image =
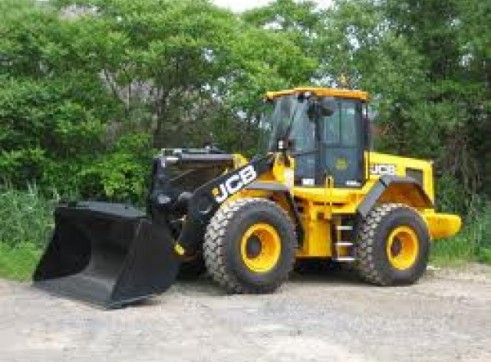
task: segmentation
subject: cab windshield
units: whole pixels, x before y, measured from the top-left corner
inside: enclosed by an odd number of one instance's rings
[[[260,152],[264,153],[275,151],[278,140],[289,140],[293,146],[290,150],[294,153],[301,153],[314,150],[316,142],[315,135],[316,129],[314,120],[309,119],[309,103],[306,98],[295,95],[279,97],[268,105],[266,110],[263,114],[260,125],[261,137]],[[357,124],[361,115],[358,101],[343,99],[338,99],[332,115],[320,117],[317,121],[319,125],[319,142],[334,146],[356,147],[358,142],[357,137]]]
[[[358,185],[362,183],[364,171],[360,166],[363,162],[363,151],[367,142],[363,135],[364,124],[362,114],[363,102],[357,99],[335,98],[324,99],[332,106],[330,114],[326,115],[312,107],[312,104],[321,104],[322,99],[310,99],[300,94],[279,97],[273,100],[264,114],[260,125],[261,137],[261,153],[277,152],[279,141],[287,142],[288,151],[295,159],[295,184],[306,186],[322,185],[325,180],[326,175],[335,176],[336,187],[346,187],[350,185]]]
[[[292,151],[301,151],[313,150],[315,143],[315,124],[308,118],[308,111],[309,103],[305,98],[292,95],[275,99],[268,107],[264,113],[260,125],[261,137],[260,152],[265,153],[276,150],[278,140],[284,140],[288,139],[294,146]]]

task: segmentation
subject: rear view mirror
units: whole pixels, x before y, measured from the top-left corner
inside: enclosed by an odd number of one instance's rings
[[[311,103],[307,111],[308,116],[311,121],[315,121],[316,115],[324,117],[328,117],[334,114],[337,108],[337,104],[334,98],[323,97]]]
[[[320,114],[324,117],[328,117],[334,114],[335,111],[337,107],[337,105],[334,99],[330,98],[322,97],[319,102]]]

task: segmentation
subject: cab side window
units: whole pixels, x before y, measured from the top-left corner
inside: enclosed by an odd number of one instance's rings
[[[323,140],[326,144],[331,146],[354,147],[356,146],[357,133],[356,122],[356,109],[355,102],[347,101],[338,102],[338,107],[332,115],[328,117],[324,117],[324,129]]]

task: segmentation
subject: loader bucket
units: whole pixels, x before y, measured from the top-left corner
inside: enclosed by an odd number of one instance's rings
[[[156,295],[165,291],[176,279],[179,263],[173,249],[173,241],[167,226],[153,224],[143,213],[134,208],[119,204],[96,202],[84,202],[69,206],[58,206],[55,212],[55,229],[51,241],[47,247],[33,275],[33,285],[52,293],[92,303],[107,308],[115,308]]]

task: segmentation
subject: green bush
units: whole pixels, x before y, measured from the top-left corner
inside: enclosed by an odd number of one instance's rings
[[[52,211],[57,198],[56,194],[51,201],[40,194],[36,186],[32,186],[24,191],[17,190],[7,187],[0,188],[0,244],[13,248],[26,243],[42,247],[45,243],[53,226]]]
[[[484,262],[491,264],[491,204],[488,204],[486,208],[480,217],[477,223],[477,227],[476,234],[478,237],[478,246],[477,250],[478,260]]]
[[[482,200],[476,198],[476,193],[465,189],[460,181],[455,177],[449,174],[444,174],[436,179],[436,204],[438,209],[444,212],[463,214],[467,213],[471,209],[478,209],[482,205]]]
[[[470,208],[468,216],[463,221],[463,228],[459,234],[449,239],[436,241],[433,246],[432,257],[433,261],[440,265],[458,264],[463,262],[474,261],[485,262],[491,264],[491,204],[476,208]]]
[[[130,134],[120,138],[109,151],[80,172],[78,176],[79,188],[82,197],[86,198],[129,202],[139,204],[143,203],[145,199],[149,175],[150,175],[152,158],[156,151],[151,148],[149,135],[144,134]]]
[[[16,190],[7,186],[0,186],[0,276],[18,280],[27,280],[31,275],[39,259],[53,228],[52,212],[57,199],[56,193],[51,199],[42,196],[36,186],[31,186],[26,190]]]

